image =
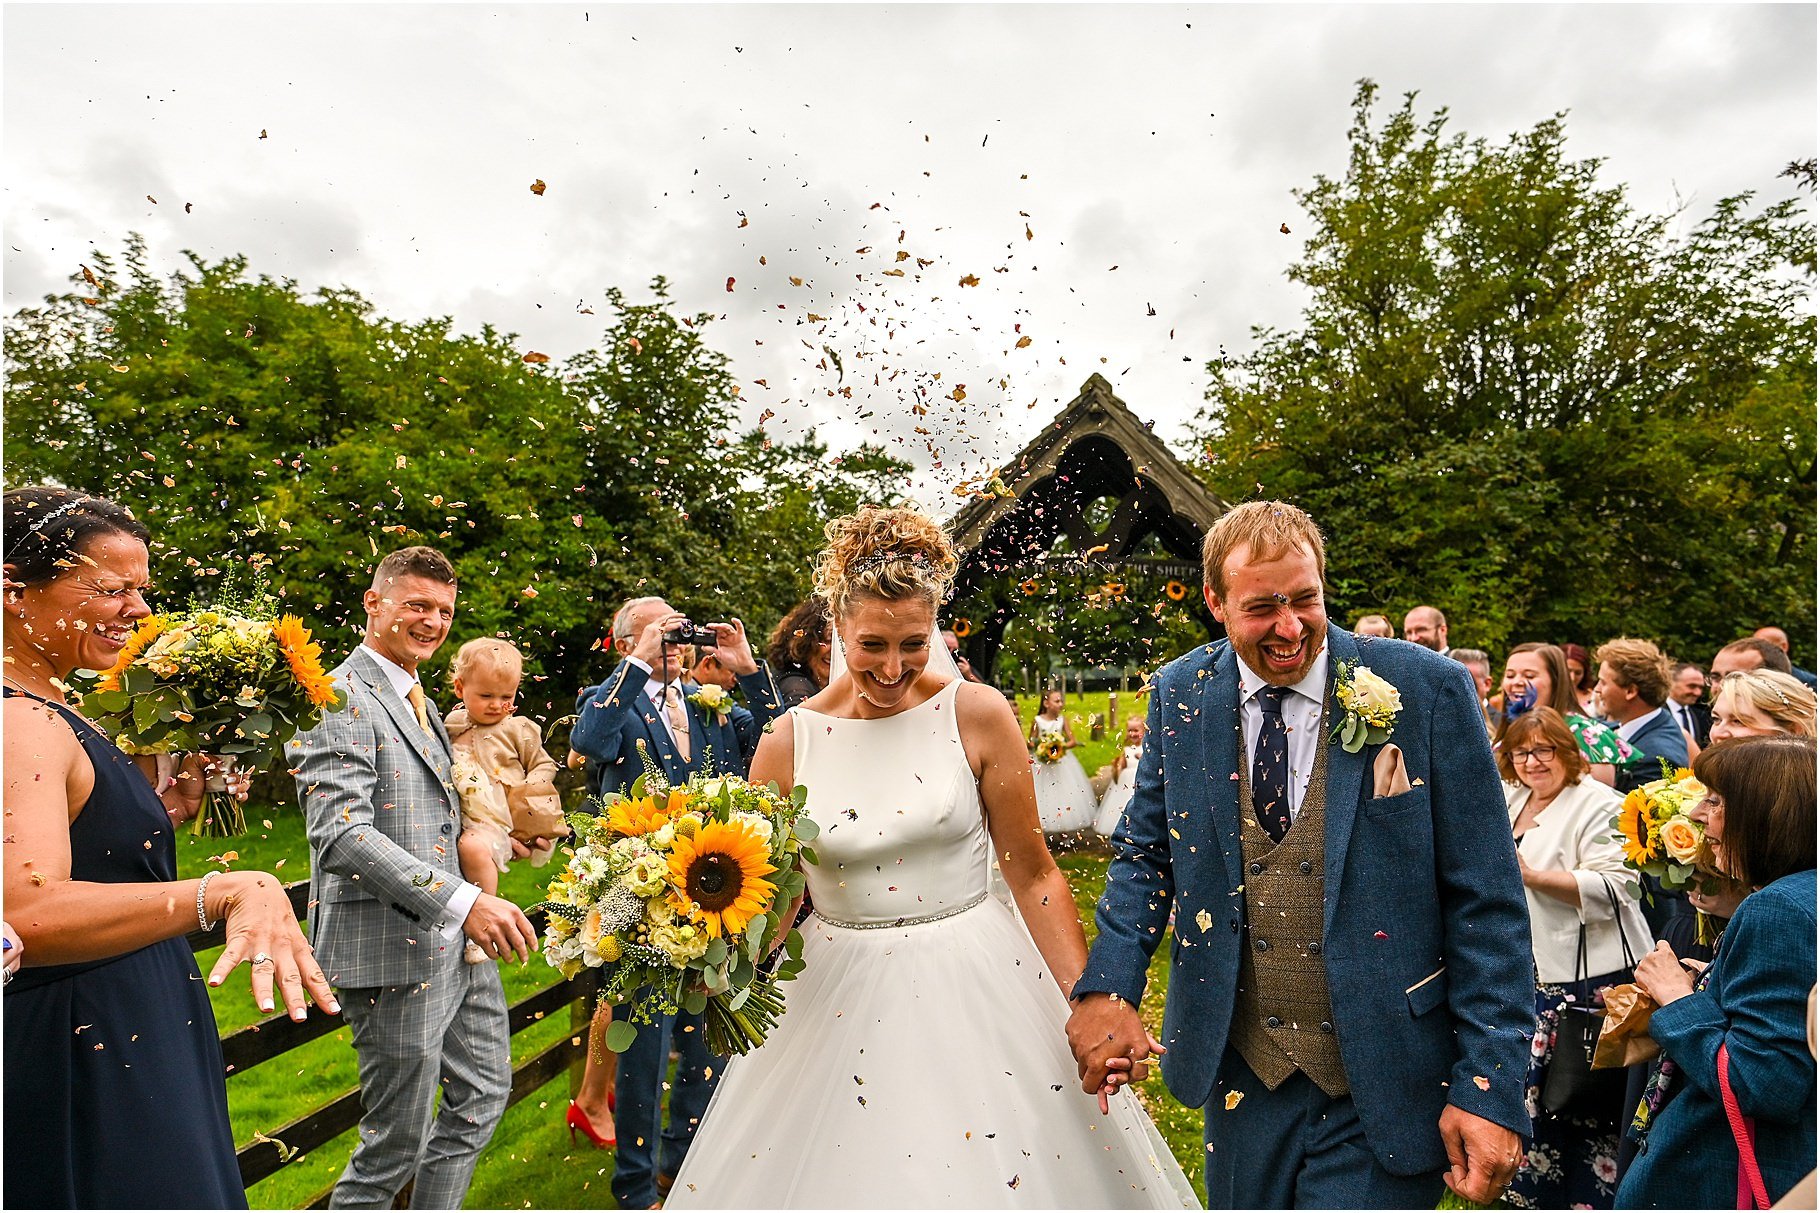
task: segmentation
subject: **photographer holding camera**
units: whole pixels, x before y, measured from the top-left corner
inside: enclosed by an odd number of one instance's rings
[[[645,768],[637,750],[641,742],[672,785],[682,786],[694,773],[745,775],[753,753],[742,741],[732,715],[705,711],[692,699],[702,688],[683,677],[689,647],[711,652],[735,676],[757,724],[751,738],[780,712],[780,699],[768,671],[755,658],[741,621],[695,625],[658,596],[625,602],[612,621],[613,644],[622,659],[606,683],[582,691],[569,744],[600,774],[589,791],[626,793]],[[619,1144],[612,1189],[621,1209],[654,1206],[680,1166],[725,1061],[707,1052],[700,1016],[681,1014],[639,1028],[636,1040],[620,1058],[612,1112],[607,1099],[610,1069],[594,1059],[601,1053],[592,1040],[584,1080],[567,1118],[572,1133],[583,1131],[596,1146]],[[681,1056],[671,1096],[669,1128],[660,1128],[662,1083],[673,1040]],[[610,1115],[615,1133],[605,1136],[594,1128]],[[607,1018],[599,1015],[590,1036],[604,1035]]]

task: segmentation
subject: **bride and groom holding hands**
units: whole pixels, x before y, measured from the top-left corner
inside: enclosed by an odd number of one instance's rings
[[[802,924],[805,968],[765,1046],[725,1067],[666,1201],[676,1207],[1195,1207],[1200,1201],[1128,1086],[1157,1059],[1174,1096],[1205,1111],[1206,1198],[1211,1207],[1433,1207],[1446,1186],[1476,1202],[1500,1195],[1520,1159],[1532,1002],[1528,922],[1503,796],[1466,669],[1414,644],[1354,637],[1325,619],[1323,538],[1307,514],[1281,502],[1252,502],[1225,514],[1204,542],[1207,601],[1228,639],[1193,650],[1157,673],[1136,790],[1119,826],[1090,951],[1067,883],[1044,844],[1024,737],[1003,696],[960,677],[937,629],[958,557],[939,525],[913,510],[868,508],[830,524],[815,583],[836,628],[829,685],[770,725],[752,760],[750,779],[806,788],[821,862],[806,869],[813,912]],[[454,884],[381,865],[375,835],[408,827],[409,863],[434,867],[453,818],[439,787],[326,794],[357,768],[375,779],[412,764],[380,760],[389,717],[404,734],[409,710],[388,703],[359,737],[324,736],[298,768],[315,835],[342,801],[369,806],[349,833],[361,894],[323,895],[337,913],[366,906],[377,917],[345,957],[321,938],[324,967],[341,985],[397,929],[380,910],[421,900],[408,939],[438,976],[349,1000],[369,1116],[335,1203],[383,1203],[417,1164],[416,1205],[457,1204],[503,1103],[509,1056],[496,967],[461,965],[449,935],[487,926],[503,951],[521,951],[528,926],[513,906],[483,896],[454,913]],[[442,597],[382,631],[432,652],[448,629],[453,575]],[[1173,934],[1160,1041],[1137,1015],[1152,953]],[[420,1064],[395,1081],[398,1025],[418,1024]],[[994,855],[1016,905],[987,896]],[[440,1069],[447,1085],[433,1131],[428,1093]],[[418,800],[440,812],[391,820]]]
[[[1207,603],[1228,634],[1161,669],[1150,699],[1148,742],[1087,947],[1067,883],[1043,844],[1023,736],[1003,697],[958,678],[937,631],[937,612],[958,562],[940,526],[910,510],[867,509],[831,524],[816,583],[837,627],[834,678],[761,740],[750,777],[807,786],[821,863],[807,871],[814,914],[803,923],[806,967],[765,1047],[729,1065],[668,1198],[673,1207],[1186,1207],[1199,1201],[1127,1086],[1157,1058],[1174,1096],[1205,1111],[1206,1194],[1209,1207],[1433,1207],[1448,1187],[1471,1201],[1494,1201],[1515,1171],[1529,1122],[1523,1092],[1533,1022],[1527,915],[1501,790],[1466,669],[1414,644],[1356,638],[1325,619],[1323,537],[1305,512],[1281,502],[1252,502],[1223,516],[1204,542]],[[1174,931],[1162,1039],[1149,1035],[1137,1012],[1152,952]],[[989,853],[997,853],[1016,911],[986,895]]]

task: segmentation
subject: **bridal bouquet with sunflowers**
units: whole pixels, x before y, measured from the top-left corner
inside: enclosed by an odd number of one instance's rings
[[[296,732],[314,726],[323,712],[341,710],[347,698],[323,667],[320,649],[299,617],[277,614],[270,596],[260,594],[244,601],[146,617],[139,625],[115,662],[82,697],[83,708],[129,755],[204,752],[256,768],[282,762],[284,747]],[[225,793],[225,779],[215,778],[194,831],[230,836],[246,830],[240,802]]]
[[[1687,768],[1675,769],[1663,762],[1663,777],[1628,792],[1611,824],[1617,832],[1628,868],[1655,878],[1666,891],[1684,890],[1698,879],[1703,861],[1710,866],[1702,824],[1689,816],[1689,811],[1707,796],[1706,789]]]
[[[608,796],[597,814],[570,815],[574,844],[568,863],[547,888],[544,956],[568,978],[586,967],[603,970],[603,998],[632,1007],[606,1034],[606,1047],[620,1053],[632,1045],[637,1025],[680,1010],[703,1015],[709,1051],[722,1056],[743,1054],[762,1043],[785,1006],[780,986],[803,969],[801,935],[789,928],[783,962],[767,972],[768,943],[792,925],[782,918],[807,884],[800,865],[817,861],[811,846],[818,827],[803,813],[807,790],[800,784],[786,797],[772,784],[760,786],[732,776],[696,776],[682,787],[669,787],[658,770],[649,768],[625,796]]]

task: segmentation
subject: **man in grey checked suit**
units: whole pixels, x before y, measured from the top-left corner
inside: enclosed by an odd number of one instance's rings
[[[357,1146],[330,1199],[333,1207],[386,1208],[413,1177],[412,1207],[455,1209],[462,1205],[476,1162],[504,1112],[512,1078],[507,1004],[496,964],[464,964],[464,943],[470,938],[491,956],[525,958],[536,945],[533,929],[519,908],[461,879],[455,843],[460,827],[458,798],[451,785],[451,740],[417,678],[417,667],[442,645],[452,622],[456,592],[454,567],[435,549],[411,546],[381,560],[363,600],[368,619],[364,643],[334,672],[350,703],[293,741],[291,755],[312,851],[310,932],[317,958],[339,994],[358,1057],[363,1110]],[[438,1083],[443,1089],[440,1113],[433,1116]]]

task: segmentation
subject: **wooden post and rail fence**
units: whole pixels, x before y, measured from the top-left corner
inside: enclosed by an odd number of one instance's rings
[[[509,1007],[509,1030],[512,1035],[567,1009],[572,1032],[513,1068],[508,1106],[515,1104],[569,1070],[573,1090],[586,1054],[588,1027],[600,981],[595,970],[585,970],[573,978],[560,980]],[[237,1156],[243,1184],[248,1189],[290,1162],[321,1147],[357,1125],[362,1115],[358,1088],[352,1088],[239,1149]],[[280,1012],[267,1019],[229,1033],[220,1040],[226,1072],[230,1076],[280,1058],[289,1051],[343,1027],[341,1017],[315,1013],[299,1023]],[[196,953],[225,944],[225,925],[218,924],[208,932],[192,931],[187,938]],[[301,880],[285,885],[294,912],[300,921],[307,917],[309,881]],[[332,1185],[316,1195],[305,1207],[326,1208]],[[544,915],[530,914],[533,927],[542,935]]]

